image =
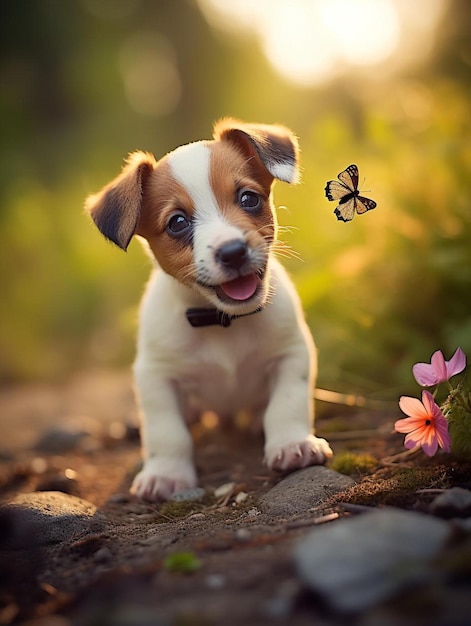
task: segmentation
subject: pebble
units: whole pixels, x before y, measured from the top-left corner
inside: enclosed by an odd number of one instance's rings
[[[170,500],[175,502],[194,501],[203,499],[206,494],[205,488],[198,487],[182,490],[175,493],[171,496]]]
[[[39,481],[36,487],[36,491],[41,492],[45,492],[56,491],[68,494],[77,495],[79,492],[79,488],[78,481],[74,478],[69,477],[66,473],[57,473],[53,475],[44,477],[43,479]]]
[[[223,588],[226,584],[226,576],[219,574],[211,574],[206,577],[205,582],[207,587],[211,589],[219,589]]]
[[[438,516],[449,519],[454,517],[461,518],[466,518],[471,516],[471,491],[458,487],[454,487],[437,496],[430,505],[430,512]]]
[[[444,546],[452,532],[447,523],[434,517],[398,509],[385,509],[342,520],[314,529],[297,544],[294,556],[300,577],[306,586],[320,594],[335,609],[341,612],[356,612],[364,610],[392,596],[402,589],[427,580],[431,576],[429,564]]]
[[[110,549],[105,546],[97,550],[94,555],[94,560],[99,563],[106,563],[110,562],[113,558],[113,554]]]
[[[252,533],[246,528],[240,528],[235,531],[235,537],[238,541],[245,542],[250,540],[252,536]]]
[[[234,497],[235,504],[240,504],[244,502],[248,497],[248,493],[241,491]]]
[[[132,498],[132,496],[127,492],[125,493],[116,493],[111,495],[108,499],[108,503],[115,504],[123,504],[131,502]]]
[[[43,492],[20,494],[0,508],[0,519],[2,523],[2,528],[7,528],[1,538],[2,549],[9,550],[26,549],[45,546],[68,540],[73,534],[86,532],[93,524],[93,533],[103,526],[104,520],[97,515],[97,509],[93,504],[80,498],[59,492]]]
[[[289,518],[293,515],[304,513],[321,504],[332,495],[345,490],[355,484],[354,479],[323,466],[312,466],[294,472],[290,474],[268,492],[261,497],[259,501],[260,509],[272,516]]]
[[[34,447],[34,449],[42,453],[55,454],[61,454],[72,451],[78,447],[82,440],[90,434],[83,430],[73,430],[65,428],[52,427],[44,431],[39,438]]]
[[[224,498],[233,493],[237,485],[233,482],[229,482],[222,485],[215,489],[214,494],[215,498],[217,499]]]
[[[199,520],[202,520],[206,518],[206,515],[203,513],[200,512],[192,514],[186,519],[195,521]]]

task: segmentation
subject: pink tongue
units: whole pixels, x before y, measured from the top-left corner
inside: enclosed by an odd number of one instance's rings
[[[258,286],[258,281],[255,274],[249,274],[251,275],[242,276],[231,281],[223,283],[220,286],[226,295],[235,300],[239,300],[241,301],[246,300],[253,296]]]

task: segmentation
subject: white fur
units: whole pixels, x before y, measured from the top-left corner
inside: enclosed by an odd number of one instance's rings
[[[218,284],[236,276],[229,275],[216,261],[214,252],[225,243],[237,239],[245,241],[246,237],[242,230],[228,222],[220,211],[209,180],[210,160],[211,152],[207,142],[201,141],[179,147],[169,155],[169,164],[174,178],[185,187],[193,202],[195,211],[195,222],[193,234],[193,242],[195,265],[197,269],[198,277],[211,284]],[[215,306],[229,314],[243,314],[252,312],[259,305],[252,303],[239,303],[236,310],[230,305],[221,303],[213,292],[203,289],[199,285],[195,285],[195,289],[199,290]],[[265,264],[267,260],[264,253],[250,249],[249,254],[254,261],[259,260],[258,267]],[[260,292],[260,301],[266,297],[266,288]],[[259,259],[262,253],[264,258]]]
[[[204,306],[204,301],[192,290],[180,284],[166,274],[157,270],[150,280],[142,305],[135,375],[141,405],[145,418],[143,436],[145,467],[135,480],[132,491],[145,498],[169,497],[175,491],[196,485],[191,442],[185,421],[191,418],[191,409],[210,409],[225,417],[242,409],[263,415],[265,438],[265,458],[268,466],[275,469],[290,469],[323,462],[332,454],[326,441],[312,436],[313,415],[311,411],[311,382],[315,375],[315,349],[303,316],[299,300],[285,271],[277,261],[272,260],[272,282],[276,295],[261,313],[234,321],[230,328],[213,327],[193,329],[185,320],[185,311],[190,306]]]
[[[191,437],[185,423],[198,411],[210,409],[225,417],[244,409],[262,417],[265,435],[265,461],[270,468],[281,470],[298,468],[323,462],[333,454],[326,440],[313,437],[313,414],[311,397],[316,371],[316,353],[296,292],[288,276],[276,259],[270,257],[265,278],[265,291],[270,289],[272,296],[261,312],[234,320],[229,329],[218,326],[192,328],[184,315],[189,307],[207,307],[211,297],[204,291],[184,286],[161,270],[156,270],[150,280],[141,307],[137,357],[134,370],[138,396],[143,416],[142,434],[145,465],[134,481],[132,491],[141,497],[152,500],[169,497],[177,491],[195,486],[197,482],[193,461]],[[215,247],[244,234],[220,214],[209,180],[210,148],[204,141],[177,148],[169,157],[172,174],[187,190],[194,203],[195,215],[194,238],[194,260],[197,267],[202,266],[216,282],[224,278],[214,259]],[[238,306],[241,313],[248,312],[243,304]],[[257,304],[248,305],[253,311]]]
[[[219,210],[209,179],[210,161],[211,150],[206,142],[201,141],[179,147],[169,155],[169,164],[175,179],[185,187],[193,201],[195,210],[196,220],[194,231],[194,255],[197,267],[203,272],[211,274],[214,283],[220,282],[226,278],[216,263],[214,257],[214,250],[229,241],[245,237],[240,229],[233,226],[226,220]]]
[[[274,177],[280,180],[290,183],[294,183],[298,182],[298,176],[296,168],[292,164],[284,162],[286,163],[274,163],[270,164],[270,171]]]

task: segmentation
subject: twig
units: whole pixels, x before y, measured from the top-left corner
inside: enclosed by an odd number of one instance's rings
[[[287,529],[294,529],[313,526],[323,524],[337,519],[341,516],[336,512],[332,512],[334,513],[327,514],[310,519],[295,520],[287,524]]]
[[[380,410],[390,410],[396,404],[391,402],[366,398],[363,396],[352,394],[346,394],[328,390],[317,388],[314,391],[314,399],[321,401],[336,404],[354,407],[368,408]]]
[[[377,510],[377,507],[356,504],[344,502],[340,502],[338,506],[341,506],[345,512],[355,514],[359,514],[372,511]]]
[[[380,464],[386,466],[393,466],[397,465],[403,461],[407,460],[410,457],[414,455],[420,450],[420,446],[416,446],[415,448],[408,450],[402,452],[391,456],[385,457],[379,461]]]

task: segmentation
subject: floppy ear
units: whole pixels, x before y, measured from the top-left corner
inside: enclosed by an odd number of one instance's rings
[[[155,158],[150,154],[139,151],[129,155],[123,170],[119,176],[107,185],[98,193],[87,198],[85,205],[86,209],[103,235],[122,249],[126,250],[136,230],[139,220],[142,202],[144,185],[147,178],[153,170],[156,163]]]
[[[298,183],[300,178],[299,163],[299,149],[297,137],[287,127],[277,125],[248,124],[232,118],[223,118],[215,124],[213,138],[222,141],[226,140],[231,141],[240,147],[249,156],[257,155],[266,169],[274,178],[290,183]]]

